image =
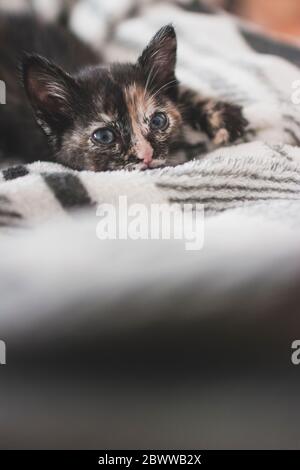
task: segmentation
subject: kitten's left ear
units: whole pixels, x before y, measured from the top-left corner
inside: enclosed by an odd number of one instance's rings
[[[142,68],[147,77],[152,73],[155,83],[161,86],[175,79],[175,69],[176,63],[177,43],[176,34],[173,25],[166,25],[158,31],[144,50],[142,54],[138,59],[138,63]]]
[[[50,135],[64,129],[68,124],[72,115],[72,109],[75,101],[76,89],[76,84],[73,78],[65,72],[59,67],[40,56],[36,55],[26,55],[22,63],[22,76],[25,89],[31,105],[39,123],[46,133]]]

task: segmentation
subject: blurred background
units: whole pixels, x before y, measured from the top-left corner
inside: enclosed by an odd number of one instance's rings
[[[251,21],[263,27],[275,36],[300,44],[300,0],[195,0],[195,3],[206,3],[211,5],[220,7],[247,20]],[[47,15],[49,19],[53,18],[60,14],[63,7],[66,11],[71,6],[83,0],[0,0],[0,8],[12,10],[29,9],[31,8],[43,11],[43,15]],[[146,3],[148,0],[136,0],[136,4]],[[107,3],[106,0],[94,0],[94,2]],[[86,0],[87,4],[92,0]],[[184,2],[188,0],[180,0]],[[165,0],[167,2],[172,0]]]
[[[220,7],[231,13],[237,15],[246,20],[251,21],[263,27],[271,33],[277,36],[288,40],[300,44],[300,0],[199,0],[201,2]],[[30,9],[40,10],[50,19],[55,17],[61,13],[62,8],[66,9],[82,0],[0,0],[0,7],[11,10]],[[107,0],[94,0],[94,3],[107,3]],[[148,0],[137,0],[137,5]],[[86,0],[87,4],[92,0]],[[199,1],[195,0],[194,4]]]
[[[300,0],[213,0],[211,1],[231,12],[260,25],[276,36],[292,41],[300,43]]]

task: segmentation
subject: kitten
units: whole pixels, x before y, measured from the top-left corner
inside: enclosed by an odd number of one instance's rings
[[[240,107],[200,96],[196,93],[181,86],[175,74],[177,42],[174,28],[168,25],[160,29],[144,50],[136,63],[100,65],[100,58],[71,34],[57,26],[44,24],[30,17],[12,17],[0,19],[0,40],[5,46],[0,53],[0,78],[7,83],[7,104],[0,107],[0,150],[5,156],[18,157],[22,156],[24,161],[43,160],[53,160],[78,170],[102,171],[124,169],[145,169],[178,164],[203,150],[202,139],[196,145],[191,142],[191,130],[200,137],[204,132],[209,140],[218,145],[232,142],[242,136],[247,124]],[[18,80],[16,62],[22,51],[26,52],[21,65],[23,88]]]

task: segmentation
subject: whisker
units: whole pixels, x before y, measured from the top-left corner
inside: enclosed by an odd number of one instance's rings
[[[154,69],[155,65],[154,63],[151,68],[146,81],[144,95],[144,100],[147,92],[148,86],[150,84],[151,76],[152,73]]]
[[[159,68],[156,68],[155,72],[152,76],[151,81],[149,85],[149,88],[151,88],[152,84],[154,81],[159,71]],[[151,91],[152,93],[152,88]]]
[[[153,99],[160,91],[161,91],[172,84],[178,83],[177,82],[177,80],[175,79],[173,80],[172,80],[168,82],[158,89],[152,96]]]

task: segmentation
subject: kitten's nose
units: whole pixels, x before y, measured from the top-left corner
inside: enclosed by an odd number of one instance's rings
[[[143,142],[143,143],[138,146],[137,153],[137,157],[141,160],[143,160],[144,164],[148,166],[151,163],[153,155],[153,149],[150,144],[146,141]]]

